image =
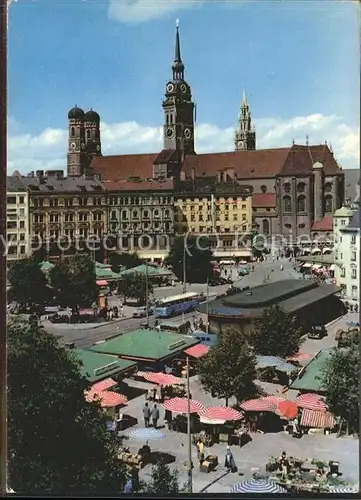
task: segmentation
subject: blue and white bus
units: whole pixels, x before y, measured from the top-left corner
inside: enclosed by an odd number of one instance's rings
[[[195,338],[200,341],[200,344],[205,345],[210,347],[216,345],[218,342],[218,335],[210,332],[205,332],[201,330],[197,330],[189,333],[187,334]]]
[[[199,306],[200,300],[200,295],[196,293],[189,292],[180,295],[176,295],[162,300],[160,304],[155,308],[155,316],[158,318],[167,318],[176,315],[188,313],[194,310]]]

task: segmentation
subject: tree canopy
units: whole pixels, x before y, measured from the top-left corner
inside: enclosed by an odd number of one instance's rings
[[[58,262],[50,272],[50,278],[56,299],[59,305],[72,308],[76,313],[80,307],[89,307],[93,302],[97,300],[98,294],[98,288],[96,284],[96,276],[94,263],[88,255],[75,255]]]
[[[104,494],[119,493],[124,483],[124,471],[117,458],[116,440],[112,438],[106,427],[105,417],[97,402],[87,403],[84,396],[84,391],[89,388],[89,382],[80,374],[79,366],[71,352],[59,346],[55,337],[36,327],[23,322],[17,318],[8,320],[8,448],[9,480],[12,487],[17,493],[25,495],[71,495]]]
[[[134,273],[132,274],[124,275],[120,282],[119,280],[118,291],[119,293],[123,294],[125,302],[130,298],[136,299],[138,303],[145,304],[147,299],[146,294],[146,277],[139,273]],[[153,287],[152,282],[148,278],[148,295],[153,292]]]
[[[226,398],[226,405],[228,405],[228,400],[234,395],[239,402],[252,398],[258,394],[258,389],[254,382],[256,378],[256,363],[254,355],[252,355],[248,346],[236,330],[230,330],[222,334],[217,345],[211,347],[207,355],[199,359],[197,366],[201,382],[205,390],[211,393],[212,397],[222,398]]]
[[[108,261],[111,267],[113,272],[119,272],[121,267],[125,267],[129,269],[136,267],[142,264],[144,262],[140,258],[136,252],[129,253],[125,252],[121,253],[118,253],[114,251],[108,251]]]
[[[300,340],[304,332],[294,316],[286,313],[278,304],[265,309],[260,319],[255,321],[254,328],[249,338],[249,342],[254,349],[256,355],[271,355],[285,358],[297,352],[299,348]]]
[[[323,386],[326,388],[326,401],[331,412],[335,415],[341,418],[344,423],[346,423],[349,431],[359,433],[359,394],[360,372],[359,345],[355,344],[346,349],[335,349],[328,362],[322,375]]]
[[[17,302],[22,306],[33,308],[36,306],[43,306],[49,295],[46,278],[40,268],[39,263],[34,259],[30,258],[16,261],[9,265],[9,269],[7,274],[7,278],[11,287],[8,294],[8,300]]]
[[[164,494],[175,494],[180,493],[185,490],[179,486],[179,474],[178,470],[171,471],[168,465],[161,461],[154,465],[151,472],[151,479],[149,483],[141,482],[140,487],[140,492],[144,493],[155,494],[161,493]]]
[[[179,280],[183,282],[184,274],[184,260],[185,260],[186,274],[186,281],[190,283],[205,283],[213,274],[213,266],[211,262],[213,256],[208,238],[204,237],[199,238],[191,237],[185,237],[181,236],[176,238],[165,261],[167,265],[170,265],[174,273]],[[184,245],[186,249],[185,252],[185,259],[184,258]]]

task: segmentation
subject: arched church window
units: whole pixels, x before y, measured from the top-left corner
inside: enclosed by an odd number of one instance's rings
[[[286,193],[290,193],[291,189],[290,183],[285,183],[283,187],[284,188],[284,192]]]
[[[300,195],[297,200],[297,212],[305,212],[306,210],[306,198],[304,195]]]
[[[169,125],[169,116],[167,113],[166,118],[166,124]]]
[[[261,187],[261,191],[262,193],[266,193],[267,191],[267,186],[266,185],[262,185]]]
[[[306,184],[302,182],[300,182],[299,184],[298,182],[297,189],[298,193],[302,193],[305,192],[306,186]]]
[[[170,124],[173,124],[173,116],[171,113],[169,119],[170,117]]]
[[[331,195],[329,195],[325,197],[325,212],[327,213],[331,213],[333,211],[332,206],[332,202],[333,200]]]
[[[71,127],[70,132],[71,137],[74,137],[75,135],[75,128],[73,127]]]
[[[283,212],[286,213],[291,213],[292,211],[291,197],[289,196],[284,196],[283,199]]]
[[[270,229],[269,225],[269,221],[266,219],[265,218],[262,222],[262,228],[263,234],[267,236],[268,234],[269,236],[269,229]]]

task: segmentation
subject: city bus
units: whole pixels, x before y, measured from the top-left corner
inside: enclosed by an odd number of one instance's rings
[[[164,299],[159,303],[155,309],[155,316],[158,318],[167,318],[176,315],[188,313],[196,309],[199,305],[201,298],[199,294],[191,292],[188,292],[183,294],[174,296]]]

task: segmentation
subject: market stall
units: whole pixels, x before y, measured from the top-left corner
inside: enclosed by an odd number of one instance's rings
[[[190,399],[189,402],[189,411],[188,408],[188,399],[176,397],[163,402],[163,406],[166,412],[165,419],[167,422],[169,428],[178,432],[187,432],[187,419],[186,417],[188,410],[191,415],[191,433],[197,432],[197,428],[199,427],[199,418],[198,413],[204,410],[203,404],[198,401]],[[173,413],[177,415],[173,419]]]

